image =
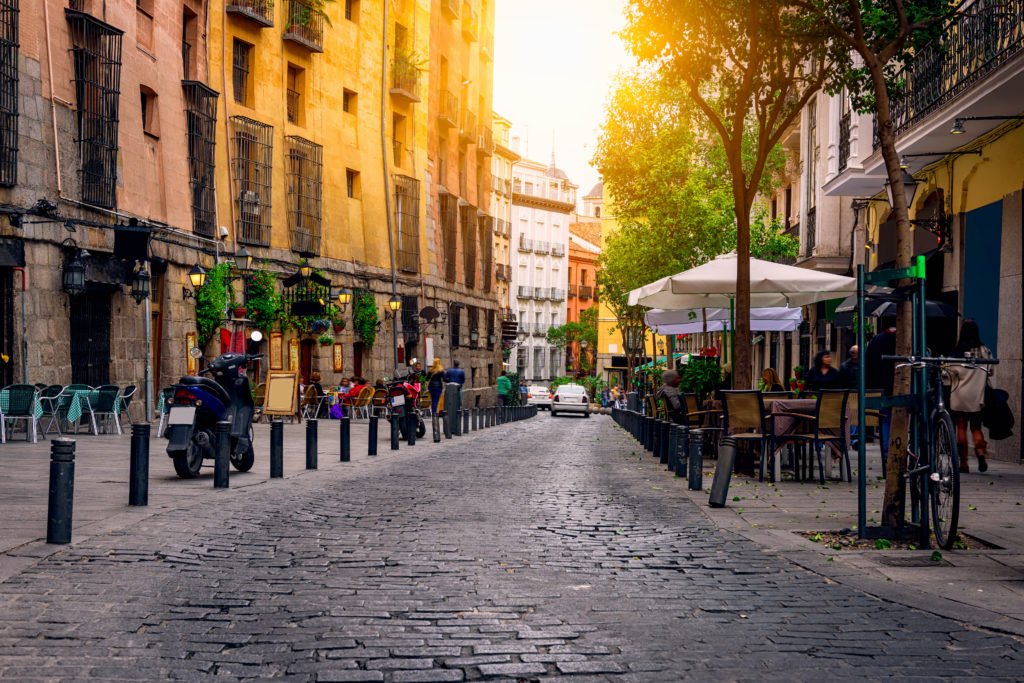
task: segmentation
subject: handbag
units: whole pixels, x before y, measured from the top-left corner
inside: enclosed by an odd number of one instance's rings
[[[1002,440],[1012,436],[1015,420],[1008,404],[1009,395],[1006,391],[994,388],[986,383],[984,403],[981,413],[982,423],[989,431],[989,438],[993,440]]]

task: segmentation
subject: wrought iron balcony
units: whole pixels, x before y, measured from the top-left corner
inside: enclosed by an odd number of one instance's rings
[[[544,255],[549,254],[551,250],[551,246],[549,242],[545,241],[539,241],[539,240],[534,243],[534,254]]]
[[[523,299],[529,299],[533,297],[533,287],[527,286],[519,286],[518,290],[517,297]]]
[[[803,253],[805,257],[813,256],[816,245],[816,207],[812,207],[807,211],[806,222],[806,236]]]
[[[533,250],[533,240],[523,237],[521,237],[518,247],[518,250],[522,252],[529,252]]]
[[[547,300],[549,297],[549,290],[546,288],[539,287],[534,289],[534,299],[540,301]]]
[[[840,172],[844,171],[847,167],[850,155],[851,112],[847,111],[840,119],[839,128],[838,153],[838,167]]]
[[[593,287],[591,286],[581,285],[579,288],[579,299],[584,300],[588,300],[592,298],[593,294]]]
[[[532,329],[532,333],[534,337],[546,337],[548,329],[548,325],[538,324],[534,324]],[[540,364],[543,366],[543,363]]]
[[[568,298],[576,298],[578,290],[578,286],[574,284],[570,284],[568,287]]]
[[[298,114],[300,102],[300,92],[288,88],[287,93],[287,118],[290,123],[298,123]]]
[[[946,26],[940,36],[915,52],[914,56],[895,77],[895,81],[905,83],[901,96],[891,98],[892,119],[896,136],[903,134],[919,121],[970,88],[1018,54],[1024,47],[1024,0],[980,0],[972,4],[967,13],[959,15]]]
[[[460,113],[460,129],[459,131],[460,141],[465,144],[474,144],[477,139],[477,134],[476,117],[474,113],[467,109],[463,109]]]
[[[418,93],[418,83],[420,75],[420,69],[407,58],[397,54],[392,64],[392,83],[389,93],[399,99],[413,103],[421,102]]]
[[[440,103],[438,120],[440,125],[450,128],[457,127],[459,122],[458,115],[458,98],[450,92],[442,89],[439,94]]]
[[[286,21],[282,38],[303,46],[316,53],[323,53],[323,40],[324,18],[322,11],[317,10],[301,0],[288,0],[286,8]]]
[[[274,24],[273,16],[274,4],[273,0],[227,0],[226,9],[227,13],[237,15],[250,20],[260,26],[267,27],[272,27]]]
[[[558,243],[552,243],[551,248],[551,255],[556,257],[560,257],[565,255],[565,245]]]
[[[477,141],[477,153],[484,156],[489,156],[493,154],[494,147],[491,128],[484,126],[480,126]]]
[[[550,301],[560,302],[565,300],[565,291],[558,288],[552,288],[550,291]]]

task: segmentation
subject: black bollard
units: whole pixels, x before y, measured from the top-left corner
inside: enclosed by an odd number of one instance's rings
[[[401,418],[396,415],[392,415],[390,422],[391,450],[395,451],[399,450],[400,444],[400,434],[398,422]]]
[[[660,436],[659,441],[660,445],[659,460],[661,464],[667,465],[669,461],[669,449],[670,423],[664,420],[659,422],[660,430]]]
[[[464,410],[460,409],[454,413],[455,414],[452,433],[456,436],[461,436],[463,433],[462,427]]]
[[[410,446],[414,446],[416,442],[416,433],[418,425],[418,418],[412,406],[411,405],[407,407],[406,414],[406,430],[407,444]]]
[[[305,443],[306,465],[306,470],[318,470],[318,420],[314,419],[307,419],[306,426],[306,439]]]
[[[215,426],[215,438],[214,479],[213,484],[214,488],[229,488],[230,453],[231,448],[230,441],[230,423],[226,421],[218,421]]]
[[[463,416],[462,433],[467,435],[470,430],[470,412],[467,408],[462,410]]]
[[[274,419],[271,424],[270,445],[270,478],[279,478],[283,477],[283,421],[280,419]]]
[[[452,439],[451,426],[451,422],[446,411],[442,414],[440,419],[442,423],[443,433],[445,439]]]
[[[367,452],[368,456],[377,456],[378,425],[379,417],[375,415],[371,415],[369,419],[368,440]]]
[[[667,470],[674,473],[676,469],[676,465],[678,442],[678,425],[670,422],[666,423],[668,435],[666,439],[667,453]]]
[[[661,421],[652,417],[651,420],[651,427],[652,431],[651,438],[651,452],[654,457],[660,460]]]
[[[74,474],[75,440],[58,438],[51,442],[47,531],[47,543],[56,544],[66,544],[71,542],[74,489]]]
[[[475,407],[471,409],[471,417],[470,421],[471,425],[471,431],[477,431],[478,427],[479,408]]]
[[[677,476],[685,478],[688,477],[688,457],[687,459],[689,440],[688,427],[676,425],[672,428],[677,432],[676,447],[675,472]]]
[[[688,476],[688,489],[698,491],[702,490],[703,450],[703,430],[699,429],[692,429],[689,433]]]
[[[340,462],[349,462],[351,459],[351,418],[346,416],[340,419]]]
[[[736,440],[730,437],[723,437],[720,442],[715,472],[709,497],[709,507],[725,507],[729,486],[735,462],[736,452]]]
[[[132,425],[131,451],[130,455],[129,506],[148,506],[148,501],[149,449],[150,431],[150,424],[145,421]]]
[[[441,441],[440,425],[440,421],[438,416],[436,412],[433,412],[431,418],[432,430],[433,442],[437,443]]]

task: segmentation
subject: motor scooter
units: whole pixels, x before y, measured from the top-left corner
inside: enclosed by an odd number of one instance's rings
[[[215,426],[218,421],[229,421],[230,461],[237,471],[246,472],[254,465],[253,434],[252,424],[255,407],[248,377],[243,373],[247,362],[261,358],[263,354],[226,353],[219,356],[196,376],[183,376],[173,388],[167,426],[164,435],[168,440],[167,453],[173,459],[175,471],[182,478],[195,478],[199,473],[204,459],[213,459],[216,453]],[[201,376],[212,373],[213,378]]]
[[[396,378],[390,382],[386,383],[391,417],[398,420],[398,428],[402,439],[407,438],[406,431],[406,419],[407,411],[412,411],[416,418],[417,422],[416,432],[418,437],[423,437],[426,432],[426,425],[418,405],[419,394],[411,382],[413,379],[411,370],[407,369],[396,370]]]

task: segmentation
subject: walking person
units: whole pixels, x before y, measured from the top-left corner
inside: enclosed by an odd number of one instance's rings
[[[826,349],[817,353],[814,359],[813,367],[808,374],[805,383],[805,390],[810,391],[822,389],[837,389],[842,387],[839,371],[832,367],[832,356],[830,350]]]
[[[866,389],[882,390],[884,396],[889,397],[893,396],[895,372],[895,361],[882,359],[882,356],[895,354],[896,342],[896,327],[888,327],[886,330],[872,338],[867,347],[865,355]],[[881,423],[880,448],[884,474],[887,460],[892,410],[884,407],[881,411]]]
[[[435,357],[431,366],[427,372],[427,387],[431,400],[431,413],[436,415],[440,398],[443,392],[445,371],[441,363],[440,358]]]
[[[979,472],[987,472],[987,444],[981,430],[982,422],[981,412],[984,406],[985,391],[990,370],[984,366],[970,367],[959,365],[949,365],[948,371],[951,376],[950,411],[956,424],[958,451],[960,458],[960,471],[966,473],[970,471],[968,459],[967,430],[971,430]],[[992,358],[991,351],[980,341],[980,333],[977,323],[972,319],[965,319],[961,327],[959,339],[951,355],[960,358]]]
[[[509,395],[512,390],[511,381],[507,376],[507,372],[503,370],[497,381],[497,392],[500,406],[505,406],[509,405]]]
[[[453,363],[453,367],[446,371],[444,375],[445,382],[457,384],[459,387],[460,395],[466,379],[465,371],[460,366],[460,361],[454,359]]]

